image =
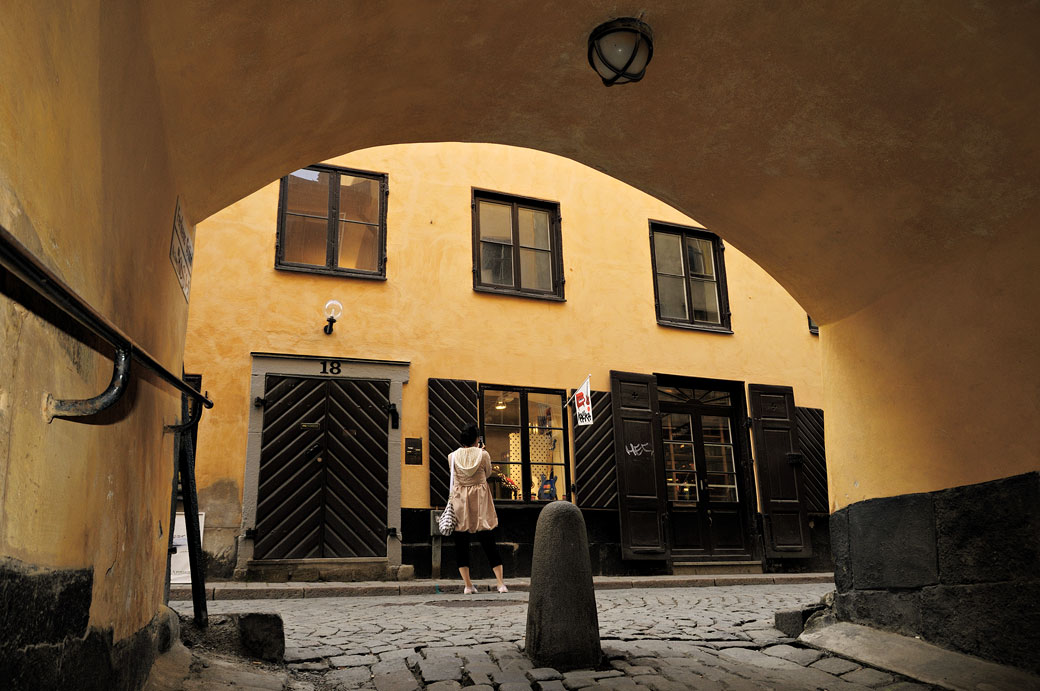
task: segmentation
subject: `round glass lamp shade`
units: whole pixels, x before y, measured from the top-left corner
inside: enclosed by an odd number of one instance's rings
[[[649,26],[640,20],[632,18],[621,18],[601,25],[592,32],[589,41],[589,63],[601,77],[605,85],[611,85],[639,81],[642,77],[653,53],[652,32]]]

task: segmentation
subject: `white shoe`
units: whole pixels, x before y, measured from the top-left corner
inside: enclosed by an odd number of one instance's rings
[[[477,592],[476,588],[474,587],[465,587],[464,590],[464,594],[473,594]]]
[[[505,585],[501,585],[497,587],[497,591],[500,593],[509,593],[508,589]]]

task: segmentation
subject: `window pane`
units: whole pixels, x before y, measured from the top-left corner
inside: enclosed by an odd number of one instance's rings
[[[527,249],[520,249],[521,267],[521,287],[525,289],[548,291],[552,291],[551,253],[546,251]]]
[[[544,211],[522,208],[518,208],[519,240],[521,246],[547,250],[550,249],[549,230],[549,214]]]
[[[512,246],[481,242],[481,283],[488,284],[513,287],[514,283],[513,274],[513,263]]]
[[[303,169],[294,172],[287,176],[288,183],[285,204],[287,212],[329,217],[329,173]]]
[[[512,244],[512,206],[482,201],[478,201],[480,239]]]
[[[520,494],[522,466],[518,441],[520,435],[515,429],[486,427],[484,437],[486,448],[491,458],[492,472],[488,479],[489,486],[495,499],[517,500],[522,498]]]
[[[705,450],[706,468],[709,473],[716,472],[734,472],[735,470],[733,455],[733,447],[727,446],[705,444]]]
[[[716,487],[709,486],[708,493],[709,501],[714,502],[738,502],[737,488],[734,486]]]
[[[662,425],[663,439],[666,441],[692,441],[692,427],[691,418],[689,414],[667,413],[662,416]]]
[[[658,296],[660,307],[660,318],[665,319],[688,320],[684,280],[681,278],[657,275],[658,287]]]
[[[375,224],[379,224],[379,181],[368,178],[357,177],[341,174],[340,178],[339,207],[339,220],[357,221]]]
[[[529,427],[528,436],[530,459],[531,464],[552,464],[563,461],[562,430],[548,430],[544,432],[536,427]]]
[[[690,275],[714,279],[713,245],[711,241],[706,239],[694,237],[687,237],[686,240],[688,255],[688,262]]]
[[[672,471],[681,471],[692,474],[696,474],[695,460],[692,444],[686,443],[666,443],[664,446],[665,458],[665,469]]]
[[[729,418],[720,416],[706,416],[701,417],[702,430],[705,443],[722,444],[732,444],[732,439]]]
[[[536,464],[532,462],[531,468],[533,483],[532,498],[541,501],[552,501],[560,499],[566,499],[565,474],[565,466],[561,464]]]
[[[530,425],[540,430],[547,431],[552,428],[562,428],[564,420],[562,412],[562,396],[557,394],[535,393],[529,393],[527,397],[528,401],[528,417]]]
[[[509,391],[485,390],[483,395],[484,417],[485,424],[520,426],[520,392]]]
[[[717,285],[714,281],[705,281],[697,279],[690,279],[691,297],[693,304],[694,321],[715,324],[721,323],[719,311]]]
[[[372,271],[377,271],[379,267],[379,231],[377,227],[356,223],[339,222],[338,249],[338,267],[345,268]]]
[[[654,249],[657,272],[679,276],[683,275],[681,252],[681,237],[675,234],[654,232]]]
[[[286,214],[285,221],[283,243],[283,260],[288,262],[321,266],[326,266],[327,260],[327,220],[296,216]]]
[[[695,503],[698,499],[698,489],[695,473],[675,472],[666,472],[666,496],[668,500],[675,502],[680,502]]]
[[[659,402],[689,402],[703,405],[728,406],[732,405],[730,393],[723,391],[717,391],[664,386],[658,388]]]

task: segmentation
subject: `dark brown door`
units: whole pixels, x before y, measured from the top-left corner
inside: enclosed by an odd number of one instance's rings
[[[743,384],[713,380],[666,377],[658,388],[664,455],[664,472],[672,538],[673,558],[751,558],[748,524],[748,495],[743,464],[741,397],[737,394]]]
[[[379,380],[318,379],[270,375],[266,376],[254,557],[260,559],[375,557],[386,556],[385,534],[388,484],[388,425],[389,381]]]
[[[666,526],[667,509],[664,499],[664,480],[661,461],[662,450],[659,426],[654,419],[657,409],[657,384],[654,376],[611,371],[612,394],[611,394],[621,533],[622,555],[624,559],[667,559],[671,556]]]
[[[749,391],[753,427],[755,455],[762,514],[764,518],[765,550],[768,557],[808,557],[812,555],[807,512],[802,484],[802,466],[803,458],[798,441],[793,391],[790,387],[770,386],[750,384]]]

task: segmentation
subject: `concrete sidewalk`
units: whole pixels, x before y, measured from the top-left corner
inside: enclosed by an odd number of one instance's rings
[[[327,582],[303,582],[269,583],[234,581],[206,583],[206,598],[211,600],[287,599],[367,596],[419,595],[462,592],[462,581],[457,578],[443,578],[406,581]],[[833,573],[808,573],[804,574],[762,574],[678,576],[594,577],[595,589],[600,590],[661,588],[823,583],[833,583]],[[170,601],[192,600],[191,587],[186,584],[172,584],[170,591]],[[526,578],[506,579],[507,588],[520,592],[529,590],[530,580]],[[494,590],[494,580],[479,580],[473,582],[481,592]]]

